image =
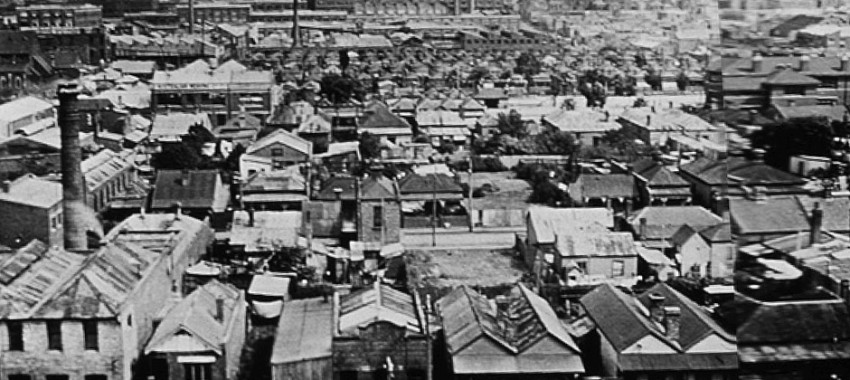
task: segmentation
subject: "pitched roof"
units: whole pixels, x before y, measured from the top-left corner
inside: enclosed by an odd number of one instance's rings
[[[10,182],[8,192],[0,190],[0,202],[6,202],[21,205],[25,205],[42,208],[49,208],[61,202],[64,198],[62,185],[59,183],[38,178],[31,174],[27,174]]]
[[[402,118],[394,114],[385,106],[379,105],[380,106],[375,106],[371,112],[367,112],[358,124],[358,129],[363,130],[367,130],[371,133],[378,132],[383,129],[395,129],[406,130],[410,135],[412,133],[410,124]]]
[[[578,358],[580,353],[579,349],[546,301],[527,289],[523,284],[516,284],[513,290],[513,294],[509,302],[509,313],[501,314],[496,311],[485,297],[464,285],[456,288],[438,301],[446,339],[446,344],[453,361],[455,373],[524,373],[583,372],[583,366]],[[482,338],[489,339],[504,349],[497,353],[487,354],[472,352],[466,355],[474,356],[478,362],[486,363],[486,366],[472,365],[465,356],[464,350],[475,341]],[[536,353],[524,352],[545,337],[549,337],[562,344],[558,352]]]
[[[53,109],[53,104],[45,100],[31,96],[27,96],[22,98],[16,99],[4,104],[0,105],[0,119],[9,122],[13,122],[26,116],[32,115],[47,110]]]
[[[332,352],[332,322],[333,304],[318,298],[294,300],[288,302],[281,315],[274,341],[270,362],[272,365],[299,362],[324,358],[330,359]]]
[[[627,232],[591,232],[579,233],[570,232],[566,233],[557,233],[556,247],[563,258],[591,256],[592,257],[603,257],[607,256],[618,257],[638,256],[638,252],[632,234]]]
[[[570,194],[575,198],[585,197],[590,198],[598,198],[602,197],[613,198],[631,198],[635,196],[634,191],[634,181],[631,175],[625,174],[582,174],[570,187]]]
[[[812,85],[812,86],[820,84],[820,81],[809,76],[800,73],[792,69],[786,68],[777,71],[767,76],[763,83],[768,85],[779,86],[808,85]]]
[[[555,243],[557,235],[568,232],[604,232],[614,227],[614,219],[613,212],[606,208],[554,208],[538,206],[528,208],[527,220],[529,224],[533,226],[537,243]]]
[[[220,211],[224,209],[229,201],[229,195],[223,186],[217,170],[194,170],[190,171],[170,170],[162,170],[158,172],[153,192],[151,207],[159,209],[170,208],[178,202],[185,208],[209,208]]]
[[[760,345],[794,343],[815,343],[820,342],[829,343],[850,341],[850,313],[846,304],[839,299],[816,301],[790,301],[768,302],[758,300],[736,293],[735,302],[735,319],[737,323],[737,335],[738,343],[742,345]]]
[[[356,190],[356,180],[354,177],[342,176],[334,176],[325,182],[322,188],[315,196],[316,199],[321,200],[333,201],[338,199],[351,200],[357,199]],[[375,200],[384,199],[388,201],[396,199],[394,185],[392,181],[384,177],[369,177],[362,180],[359,199],[364,200]],[[338,197],[336,189],[341,189]]]
[[[696,230],[700,230],[723,223],[723,219],[700,206],[668,206],[666,207],[646,207],[634,213],[630,218],[629,222],[635,231],[640,231],[641,227],[641,219],[646,218],[647,222],[645,236],[640,237],[644,239],[671,239],[681,226],[688,225],[692,227]]]
[[[562,131],[568,132],[579,133],[595,132],[598,133],[620,129],[621,125],[615,122],[613,118],[606,121],[606,117],[602,113],[595,111],[586,109],[574,110],[568,110],[560,107],[559,109],[542,117],[543,122],[547,123]]]
[[[415,334],[423,334],[423,328],[419,319],[419,313],[414,304],[413,296],[394,289],[377,281],[373,286],[363,289],[341,297],[337,309],[333,312],[337,313],[337,321],[338,325],[333,327],[342,335],[356,335],[361,327],[377,322],[386,322],[401,328],[404,328]]]
[[[690,183],[676,173],[672,171],[664,165],[656,161],[652,158],[644,158],[631,164],[630,165],[634,173],[646,179],[649,187],[689,187]]]
[[[680,170],[693,176],[710,185],[738,184],[772,186],[800,186],[805,184],[805,180],[797,176],[775,168],[761,161],[751,160],[738,156],[733,156],[723,160],[714,160],[704,157],[698,159],[691,163],[682,166]]]
[[[192,126],[200,126],[209,131],[213,130],[209,117],[206,113],[169,113],[171,114],[156,115],[152,123],[150,134],[152,139],[160,139],[164,138],[169,139],[179,138],[181,136],[185,136],[189,134]]]
[[[278,129],[272,133],[256,141],[246,150],[246,154],[250,154],[257,151],[274,144],[280,143],[305,154],[311,154],[312,150],[312,143],[309,141],[295,134],[282,129]]]
[[[37,240],[33,240],[14,251],[8,258],[0,263],[0,282],[3,286],[7,285],[25,271],[34,263],[44,257],[49,249],[49,245]]]
[[[672,288],[668,285],[663,283],[659,283],[642,293],[638,298],[645,308],[649,308],[651,305],[650,294],[659,294],[664,296],[663,306],[679,306],[682,313],[680,317],[680,334],[677,342],[681,345],[682,349],[686,351],[709,335],[716,334],[728,342],[735,342],[736,338],[734,334],[727,331],[700,306],[690,299]]]
[[[430,173],[423,175],[410,173],[399,181],[399,190],[401,194],[417,194],[437,192],[438,193],[459,193],[463,191],[462,187],[451,177],[445,174],[439,173]]]
[[[699,231],[699,234],[710,243],[727,242],[731,242],[732,240],[731,228],[729,223],[723,223],[707,228],[703,230]]]
[[[756,201],[749,199],[730,199],[730,215],[732,224],[740,234],[760,234],[793,233],[800,231],[809,230],[809,221],[808,216],[801,208],[796,198],[786,196],[784,197],[771,197],[764,201]]]
[[[244,313],[245,306],[242,292],[229,284],[224,284],[214,279],[197,289],[173,306],[159,324],[145,348],[145,355],[154,352],[181,352],[186,347],[198,347],[194,345],[188,345],[184,342],[187,334],[192,340],[211,351],[222,354],[222,345],[230,337],[232,329],[244,328],[244,326],[234,324],[233,319],[240,313]],[[222,300],[224,308],[221,321],[217,319],[217,300]]]
[[[790,106],[776,105],[773,106],[781,117],[788,119],[800,119],[816,117],[826,117],[833,121],[843,121],[844,117],[848,114],[847,108],[843,105],[800,105]]]

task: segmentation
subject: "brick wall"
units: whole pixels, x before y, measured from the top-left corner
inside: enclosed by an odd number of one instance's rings
[[[354,370],[362,372],[375,371],[382,367],[386,362],[386,358],[390,357],[396,368],[398,380],[405,380],[406,376],[403,371],[414,369],[426,370],[427,366],[427,343],[424,337],[410,336],[405,337],[405,329],[383,322],[372,324],[361,330],[359,338],[336,338],[333,343],[333,364],[335,373],[348,370]]]
[[[83,380],[85,375],[107,375],[109,379],[122,379],[122,337],[119,324],[114,320],[103,320],[98,323],[98,335],[99,351],[85,350],[82,321],[66,321],[61,324],[63,351],[47,350],[48,339],[46,321],[30,321],[24,323],[24,351],[9,351],[8,330],[5,321],[0,323],[0,347],[2,347],[2,365],[0,365],[0,378],[7,379],[9,375],[20,374],[27,374],[36,379],[43,379],[46,374],[69,374],[69,380]]]
[[[360,206],[361,228],[359,232],[358,240],[369,242],[378,242],[382,241],[387,244],[400,242],[401,214],[401,208],[399,203],[394,201],[387,201],[383,202],[377,201],[363,201]],[[383,227],[375,227],[375,207],[382,207],[383,211]]]
[[[4,216],[0,220],[0,244],[12,246],[16,237],[21,236],[24,243],[37,239],[50,245],[57,245],[62,246],[63,242],[63,230],[61,226],[55,229],[51,229],[50,218],[61,213],[62,206],[61,202],[48,209],[41,208],[6,202],[0,202],[0,215]]]

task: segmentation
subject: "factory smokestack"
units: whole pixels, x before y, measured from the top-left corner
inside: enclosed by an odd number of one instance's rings
[[[79,138],[80,126],[82,122],[82,115],[79,109],[78,97],[80,90],[77,84],[60,84],[57,91],[59,99],[58,122],[61,134],[61,158],[63,197],[64,235],[64,248],[70,250],[87,250],[86,219],[86,207],[84,199],[84,179],[81,167],[82,157],[81,146]]]
[[[300,30],[298,10],[299,10],[299,5],[298,0],[293,0],[293,22],[291,34],[292,34],[292,47],[301,47],[301,34]]]

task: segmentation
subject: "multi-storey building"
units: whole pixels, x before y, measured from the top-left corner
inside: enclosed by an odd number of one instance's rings
[[[48,5],[33,5],[17,8],[17,15],[18,25],[23,29],[27,29],[31,28],[40,31],[45,29],[60,28],[97,28],[101,26],[103,21],[103,16],[101,7],[89,4],[77,5],[70,5],[50,4]]]
[[[54,66],[62,66],[67,61],[89,64],[96,63],[106,57],[105,33],[102,27],[103,22],[102,7],[90,4],[74,5],[48,4],[50,5],[35,5],[18,8],[17,13],[18,22],[21,30],[37,32],[41,49],[49,56],[53,58]]]
[[[193,10],[196,23],[202,22],[219,23],[243,23],[247,22],[251,11],[251,4],[240,3],[206,2],[208,3],[196,3]],[[190,8],[188,4],[179,4],[176,9],[181,22],[188,22],[190,19]]]

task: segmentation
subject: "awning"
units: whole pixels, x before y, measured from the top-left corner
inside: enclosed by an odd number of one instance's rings
[[[288,294],[290,278],[286,277],[282,277],[259,275],[255,275],[252,280],[248,292],[249,295],[253,295],[279,297],[283,298]]]
[[[193,355],[191,356],[178,356],[177,362],[183,364],[201,364],[216,363],[216,357],[211,355]]]

